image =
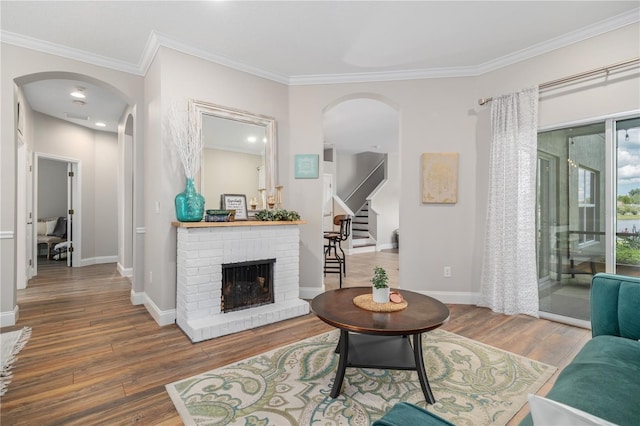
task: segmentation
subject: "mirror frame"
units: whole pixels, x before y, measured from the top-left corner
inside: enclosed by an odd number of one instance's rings
[[[201,124],[203,115],[208,115],[264,127],[267,140],[265,147],[265,198],[269,195],[275,195],[277,178],[277,155],[276,122],[275,118],[256,114],[249,112],[194,99],[189,99],[189,119],[192,124],[197,124],[200,134],[199,136],[202,140],[202,128]],[[201,171],[203,170],[204,155],[202,156]]]

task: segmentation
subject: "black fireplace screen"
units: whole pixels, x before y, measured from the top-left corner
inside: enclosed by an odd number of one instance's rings
[[[222,286],[222,312],[229,312],[258,306],[274,302],[273,287],[273,265],[277,259],[267,259],[265,260],[225,264],[222,265],[222,273],[223,277]]]

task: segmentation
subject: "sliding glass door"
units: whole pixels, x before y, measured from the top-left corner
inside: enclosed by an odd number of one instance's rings
[[[616,272],[623,275],[640,276],[640,117],[617,121],[615,125],[615,130],[617,169],[616,187],[617,193],[615,205],[616,209],[615,268]]]
[[[638,139],[638,118],[625,120],[611,120],[541,132],[538,137],[538,160],[537,247],[540,309],[542,313],[585,321],[589,320],[589,295],[591,278],[598,272],[616,272],[640,275],[640,242],[638,237],[640,206],[640,147]]]

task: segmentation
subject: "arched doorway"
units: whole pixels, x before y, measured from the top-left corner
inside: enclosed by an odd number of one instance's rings
[[[135,114],[124,115],[126,111],[131,111],[131,99],[109,84],[86,75],[64,72],[45,72],[22,76],[14,80],[24,109],[30,112],[25,125],[28,129],[21,138],[27,152],[33,153],[34,158],[43,157],[70,159],[78,166],[77,178],[83,181],[75,199],[76,203],[70,214],[74,214],[73,240],[77,242],[71,255],[74,259],[73,266],[84,266],[96,263],[107,263],[119,261],[119,248],[127,245],[130,273],[133,269],[133,215],[132,190],[129,190],[129,203],[123,204],[123,188],[133,188],[133,133]],[[16,264],[18,275],[18,288],[37,272],[38,253],[38,204],[25,200],[26,208],[17,208],[17,223],[28,225],[16,227],[16,238],[20,241],[25,241],[25,250],[17,249]],[[36,200],[37,186],[27,173],[18,173],[16,182],[17,188],[27,188],[26,193],[32,193],[31,201]],[[34,265],[22,275],[21,263]],[[110,234],[112,248],[101,245]],[[71,93],[76,91],[85,96],[75,98]],[[129,128],[129,139],[125,139],[127,124]],[[130,244],[123,244],[123,238],[129,238]],[[128,231],[116,232],[119,227]],[[38,164],[32,165],[36,171]]]
[[[351,237],[347,244],[350,254],[396,249],[398,244],[400,179],[399,148],[399,112],[389,101],[378,96],[369,94],[355,94],[338,100],[325,108],[323,116],[324,148],[324,169],[323,230],[328,231],[333,225],[333,217],[339,214],[348,214],[353,216]]]

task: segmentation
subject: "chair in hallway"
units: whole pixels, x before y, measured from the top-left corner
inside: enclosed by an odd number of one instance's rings
[[[324,274],[331,273],[338,273],[340,278],[339,283],[340,288],[342,288],[342,277],[346,275],[346,258],[345,253],[341,246],[341,242],[345,241],[349,238],[351,230],[351,225],[352,217],[349,215],[336,215],[333,221],[334,225],[339,226],[339,230],[324,233],[325,244],[324,247]]]

